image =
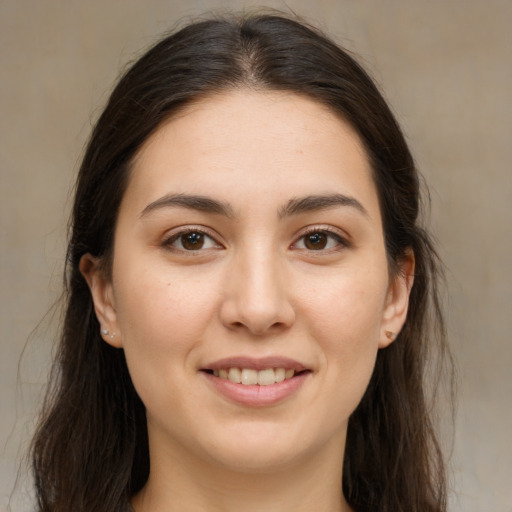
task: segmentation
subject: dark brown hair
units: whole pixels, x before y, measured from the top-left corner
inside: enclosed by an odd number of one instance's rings
[[[192,101],[231,88],[292,91],[312,98],[349,122],[359,134],[371,162],[380,203],[390,272],[396,272],[397,264],[408,249],[414,251],[416,266],[407,322],[395,342],[379,352],[369,387],[349,422],[342,485],[348,503],[359,512],[441,512],[446,510],[445,474],[442,456],[435,435],[426,391],[425,370],[432,352],[446,353],[444,329],[437,288],[439,262],[427,233],[419,225],[420,202],[418,173],[399,126],[372,80],[354,59],[314,28],[278,15],[216,18],[194,23],[158,42],[126,72],[113,92],[93,132],[78,176],[67,258],[66,282],[67,308],[59,348],[40,424],[33,442],[32,456],[39,512],[127,511],[129,498],[144,486],[150,472],[145,410],[132,385],[122,350],[114,349],[102,340],[90,293],[77,265],[86,252],[110,262],[116,218],[135,154],[160,124]]]

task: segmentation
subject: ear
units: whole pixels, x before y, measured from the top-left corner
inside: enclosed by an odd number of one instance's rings
[[[111,280],[107,279],[98,259],[89,254],[85,254],[80,258],[79,269],[89,287],[92,297],[94,305],[95,313],[100,324],[101,334],[104,340],[113,347],[118,348],[122,348],[122,339],[118,325],[116,308]]]
[[[390,345],[397,337],[405,322],[408,309],[410,293],[413,285],[414,279],[415,260],[413,250],[407,249],[404,257],[400,260],[398,272],[390,280],[382,322],[379,343],[379,348],[384,348]]]

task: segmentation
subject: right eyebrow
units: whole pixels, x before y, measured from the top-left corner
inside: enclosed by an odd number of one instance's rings
[[[229,204],[215,200],[206,196],[183,194],[168,194],[148,204],[142,211],[139,216],[142,218],[155,211],[165,208],[179,207],[196,210],[208,213],[218,214],[228,217],[234,217],[234,213],[232,208]]]

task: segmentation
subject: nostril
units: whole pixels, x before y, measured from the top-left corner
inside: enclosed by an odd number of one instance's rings
[[[260,336],[267,334],[274,333],[286,328],[286,323],[282,322],[276,322],[269,324],[259,323],[255,321],[248,321],[247,323],[242,321],[237,321],[231,323],[230,327],[234,330],[240,331],[238,330],[248,329],[253,335]]]

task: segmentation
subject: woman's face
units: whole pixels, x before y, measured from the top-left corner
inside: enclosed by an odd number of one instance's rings
[[[389,276],[377,195],[366,153],[352,128],[315,101],[294,94],[240,90],[217,95],[198,102],[159,128],[138,153],[116,226],[112,277],[104,281],[96,261],[87,255],[81,267],[91,287],[100,324],[116,336],[107,342],[124,349],[130,373],[147,411],[150,444],[168,455],[250,471],[282,467],[321,453],[333,453],[341,461],[348,418],[358,404],[369,382],[378,350],[391,342],[385,331],[398,332],[405,320],[412,262],[397,279]]]

